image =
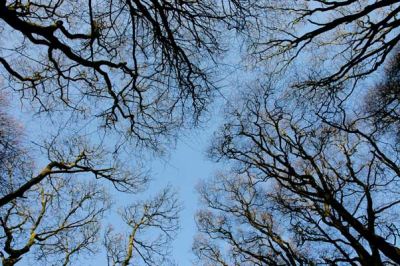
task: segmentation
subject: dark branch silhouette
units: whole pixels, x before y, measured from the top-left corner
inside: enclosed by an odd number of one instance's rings
[[[362,78],[375,71],[383,64],[399,42],[400,38],[399,31],[400,22],[399,18],[400,6],[400,1],[385,0],[379,1],[359,1],[355,0],[337,1],[322,1],[318,0],[306,1],[297,1],[287,0],[273,2],[263,1],[266,16],[264,22],[258,23],[254,25],[260,36],[251,38],[252,52],[262,61],[278,57],[275,62],[282,67],[294,62],[306,61],[310,58],[319,62],[316,64],[324,69],[317,77],[311,76],[302,81],[299,87],[323,88],[333,83]]]
[[[399,225],[396,218],[400,202],[400,197],[397,186],[400,179],[399,150],[395,141],[377,131],[368,118],[353,118],[343,110],[338,117],[329,120],[304,110],[295,110],[291,105],[281,106],[266,94],[252,93],[243,100],[243,107],[238,112],[235,108],[229,113],[226,124],[219,132],[210,153],[216,160],[226,160],[234,165],[231,171],[200,187],[200,192],[206,208],[197,215],[200,240],[209,237],[210,241],[196,242],[194,248],[201,262],[224,261],[229,265],[312,265],[318,264],[381,265],[394,265],[400,263]],[[216,265],[225,265],[221,262]]]

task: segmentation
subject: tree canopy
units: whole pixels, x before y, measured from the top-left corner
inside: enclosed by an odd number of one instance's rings
[[[173,184],[165,188],[153,189],[145,160],[147,153],[161,155],[164,150],[173,152],[171,143],[185,131],[202,123],[207,114],[224,120],[210,142],[209,157],[223,167],[214,177],[199,183],[198,191],[202,205],[196,215],[198,233],[192,246],[198,265],[400,265],[399,218],[399,79],[400,1],[388,0],[284,0],[280,1],[198,0],[0,0],[0,257],[3,265],[15,265],[27,261],[38,264],[73,265],[90,254],[101,253],[107,265],[172,265],[171,245],[179,230],[179,214],[183,207]],[[28,110],[40,137],[25,128],[25,121],[18,119],[18,109]],[[238,66],[226,67],[231,56],[240,56]],[[227,85],[233,93],[224,93]]]

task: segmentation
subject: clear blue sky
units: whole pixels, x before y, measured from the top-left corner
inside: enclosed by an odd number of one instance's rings
[[[191,253],[191,246],[196,229],[194,218],[195,213],[199,206],[198,196],[195,190],[195,187],[200,179],[205,179],[211,177],[214,171],[217,166],[205,158],[205,150],[208,144],[208,139],[210,138],[211,130],[207,130],[197,134],[191,134],[191,136],[182,138],[178,143],[177,148],[165,162],[159,161],[154,169],[154,177],[157,178],[156,183],[169,183],[178,189],[179,195],[184,207],[181,216],[181,229],[174,244],[173,255],[178,265],[182,266],[191,265],[192,254]]]

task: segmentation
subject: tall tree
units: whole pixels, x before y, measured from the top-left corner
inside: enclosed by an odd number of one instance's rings
[[[179,212],[181,208],[175,194],[171,188],[166,188],[160,192],[154,197],[146,201],[141,201],[127,207],[121,212],[122,219],[128,227],[128,234],[115,232],[114,228],[110,226],[106,233],[104,243],[106,248],[108,265],[118,266],[139,265],[172,265],[173,261],[170,256],[171,248],[171,242],[174,238],[179,228]]]
[[[217,135],[211,153],[214,158],[232,163],[232,171],[207,183],[200,188],[201,197],[205,204],[205,209],[198,214],[197,218],[200,235],[194,246],[194,250],[204,265],[306,265],[323,264],[338,265],[342,264],[357,265],[397,265],[400,261],[398,212],[400,197],[397,188],[400,176],[399,159],[399,146],[392,134],[383,134],[374,127],[370,119],[354,117],[342,108],[342,112],[330,120],[303,110],[292,109],[294,105],[273,100],[269,94],[250,93],[243,102],[243,107],[231,109],[226,122]]]
[[[59,265],[70,265],[76,255],[95,252],[96,242],[99,237],[102,218],[109,205],[104,189],[99,188],[95,183],[79,182],[72,182],[66,178],[52,178],[51,182],[43,182],[28,191],[25,199],[14,200],[2,209],[0,220],[0,255],[4,266],[16,265],[24,257],[29,257],[40,264],[44,262]]]
[[[399,180],[398,111],[398,54],[400,1],[283,1],[261,1],[259,6],[265,10],[250,26],[253,34],[249,35],[249,56],[280,80],[271,82],[271,78],[263,73],[259,77],[262,89],[252,86],[250,93],[241,95],[229,104],[224,126],[219,129],[211,150],[212,158],[229,162],[230,170],[201,185],[199,190],[204,206],[197,216],[199,234],[194,243],[193,249],[202,265],[395,265],[400,264],[397,219],[400,197],[396,189]],[[365,99],[363,93],[353,94],[358,82],[383,66],[387,67],[373,86],[364,86]],[[307,90],[288,91],[286,87],[293,87]],[[312,99],[311,103],[299,102],[301,98]],[[360,104],[360,98],[368,101]]]

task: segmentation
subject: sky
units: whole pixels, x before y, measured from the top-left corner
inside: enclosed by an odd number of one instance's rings
[[[153,169],[155,178],[157,179],[155,183],[169,183],[178,189],[179,196],[183,204],[183,210],[181,213],[181,230],[173,245],[173,256],[179,266],[191,265],[191,260],[193,257],[191,251],[191,246],[196,229],[194,217],[195,213],[199,206],[199,199],[195,189],[196,186],[200,180],[210,178],[214,172],[218,167],[218,165],[206,159],[205,150],[208,145],[213,126],[211,124],[211,128],[200,134],[191,134],[180,139],[176,148],[169,158],[159,161]]]

